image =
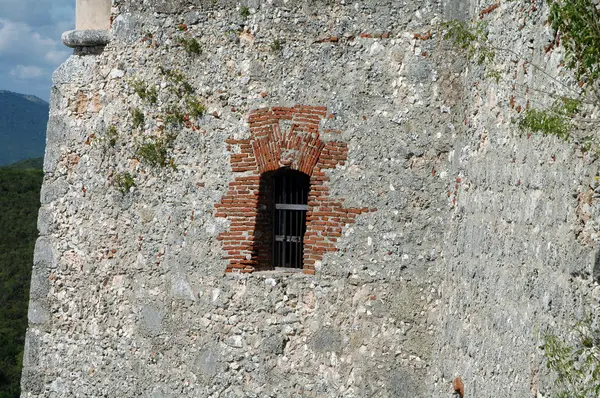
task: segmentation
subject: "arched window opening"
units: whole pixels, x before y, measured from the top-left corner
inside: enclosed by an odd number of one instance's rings
[[[266,270],[280,268],[288,268],[303,269],[303,263],[304,235],[306,231],[306,216],[308,208],[308,197],[310,185],[310,177],[304,173],[287,168],[283,168],[273,172],[265,173],[261,176],[255,234],[256,238],[255,255],[258,261],[258,269]]]
[[[306,215],[308,208],[308,195],[310,183],[310,177],[303,173],[291,170],[282,170],[273,176],[274,197],[273,220],[273,250],[272,263],[274,267],[295,268],[303,268],[303,240],[306,229]]]

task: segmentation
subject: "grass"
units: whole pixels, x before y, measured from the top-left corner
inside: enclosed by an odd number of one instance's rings
[[[174,167],[173,161],[169,159],[168,152],[172,145],[175,136],[170,134],[160,138],[148,139],[139,146],[136,152],[136,156],[142,161],[150,166],[159,167],[164,167],[168,165]]]
[[[177,93],[181,95],[188,95],[193,93],[194,89],[191,85],[186,79],[184,74],[178,70],[174,69],[167,69],[160,66],[159,69],[160,73],[164,76],[171,82],[175,85],[178,86]]]
[[[133,118],[133,124],[134,128],[139,128],[139,127],[144,125],[145,119],[143,112],[137,108],[135,108],[131,110],[132,120]]]
[[[280,40],[278,39],[274,39],[270,46],[270,47],[273,52],[277,52],[281,51],[282,47],[282,44]]]
[[[177,107],[173,106],[168,109],[166,114],[165,121],[168,125],[177,126],[182,126],[185,121],[185,116]]]
[[[145,82],[141,80],[133,79],[130,84],[136,93],[142,100],[146,101],[151,104],[156,104],[158,99],[158,92],[156,87],[149,87]]]
[[[177,40],[178,44],[182,45],[186,52],[191,55],[198,55],[202,53],[202,50],[200,44],[195,38],[191,38],[179,37]]]
[[[186,99],[188,110],[190,116],[197,118],[203,116],[206,111],[206,108],[197,98],[190,96]]]
[[[110,125],[106,130],[105,134],[105,138],[107,143],[110,147],[114,147],[115,146],[119,136],[118,132],[115,126],[114,125]]]
[[[556,375],[555,383],[557,388],[554,396],[561,398],[579,398],[598,397],[600,393],[600,331],[598,327],[598,320],[590,314],[573,326],[567,336],[559,336],[549,333],[544,336],[543,350],[546,361],[546,367]]]
[[[116,173],[114,181],[117,187],[122,194],[126,194],[130,191],[132,187],[136,186],[133,176],[130,173],[127,172],[123,173]]]

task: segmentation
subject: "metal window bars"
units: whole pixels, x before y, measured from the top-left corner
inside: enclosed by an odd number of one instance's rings
[[[308,175],[294,170],[284,169],[273,175],[273,230],[272,257],[273,267],[290,268],[303,268],[303,239],[306,229],[306,215],[308,208],[308,195],[310,184],[310,180]]]

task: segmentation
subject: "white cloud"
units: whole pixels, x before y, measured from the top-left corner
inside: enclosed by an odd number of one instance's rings
[[[57,65],[65,61],[72,52],[72,50],[66,48],[63,50],[51,50],[46,53],[44,57],[44,60],[51,64]]]
[[[51,28],[61,21],[68,21],[74,24],[75,10],[75,0],[0,0],[0,10],[2,10],[2,17],[8,20],[25,23],[38,29],[43,27],[46,28]]]
[[[57,41],[47,37],[43,37],[29,26],[23,23],[0,19],[0,56],[17,56],[15,55],[25,56],[29,54],[35,57],[43,56],[47,52],[56,49],[59,44]]]
[[[47,100],[50,91],[51,81],[51,72],[57,68],[60,63],[67,59],[72,51],[62,44],[60,38],[61,33],[67,30],[74,29],[75,17],[75,0],[0,0],[0,90],[4,89],[36,95]]]
[[[31,66],[17,65],[10,71],[10,75],[16,78],[16,79],[23,80],[38,79],[44,76],[45,72],[43,69],[37,66]]]

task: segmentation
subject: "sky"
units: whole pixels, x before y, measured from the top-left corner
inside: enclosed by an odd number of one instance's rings
[[[51,84],[51,77],[54,70],[72,54],[72,50],[63,45],[60,38],[61,34],[65,31],[74,29],[75,23],[75,0],[0,0],[0,90],[5,90],[37,96],[45,101],[49,99]]]

